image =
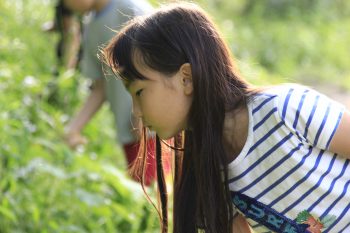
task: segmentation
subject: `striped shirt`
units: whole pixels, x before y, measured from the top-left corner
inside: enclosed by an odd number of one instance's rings
[[[308,228],[308,232],[312,232],[310,226],[321,229],[325,232],[350,232],[350,169],[349,160],[342,156],[328,151],[331,140],[338,126],[344,110],[343,106],[331,100],[325,96],[309,88],[294,84],[286,84],[264,90],[252,98],[248,104],[249,114],[249,130],[247,140],[241,152],[235,160],[228,165],[230,190],[236,195],[233,199],[236,209],[244,215],[255,232],[298,232],[293,225]]]

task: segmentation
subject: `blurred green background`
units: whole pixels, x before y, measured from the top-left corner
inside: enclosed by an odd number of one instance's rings
[[[139,185],[131,181],[125,174],[125,163],[120,147],[115,144],[110,112],[105,106],[83,131],[90,141],[86,146],[71,151],[63,142],[62,136],[65,124],[81,103],[88,92],[87,84],[78,72],[61,70],[58,77],[53,77],[53,68],[56,63],[54,51],[57,35],[44,33],[40,30],[41,24],[53,18],[54,0],[0,0],[0,7],[0,206],[0,233],[113,232],[159,232],[157,213],[144,197]],[[345,92],[350,89],[349,49],[350,33],[350,1],[336,0],[200,0],[196,1],[212,15],[233,52],[240,70],[249,81],[257,85],[274,84],[284,82],[299,82],[326,90]],[[154,199],[154,191],[151,187],[149,194]],[[151,1],[156,6],[159,1]],[[53,100],[51,95],[54,90],[55,94]]]

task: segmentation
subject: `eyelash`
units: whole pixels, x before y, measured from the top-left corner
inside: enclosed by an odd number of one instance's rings
[[[141,89],[135,92],[135,94],[136,96],[140,96],[142,91],[144,90],[142,89]]]

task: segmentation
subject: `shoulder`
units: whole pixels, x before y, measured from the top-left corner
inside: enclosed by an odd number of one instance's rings
[[[298,122],[304,125],[309,121],[317,119],[316,122],[321,121],[323,116],[333,109],[338,110],[342,106],[319,92],[309,87],[298,84],[288,83],[279,85],[266,87],[259,89],[259,91],[250,98],[249,104],[253,114],[265,116],[265,115],[274,113],[278,121],[281,121],[288,125],[296,125]]]
[[[276,110],[277,116],[291,132],[295,133],[301,141],[305,141],[314,146],[317,146],[322,149],[328,148],[330,140],[332,137],[338,125],[344,110],[344,106],[337,102],[329,98],[325,95],[309,87],[296,84],[286,84],[284,85],[274,86],[263,91],[263,93],[268,93],[271,95],[275,96],[273,102],[273,106]]]
[[[276,97],[274,102],[280,113],[282,118],[285,118],[288,113],[294,113],[299,114],[303,112],[309,112],[313,109],[321,112],[333,107],[338,108],[344,108],[341,104],[333,100],[324,94],[310,87],[298,84],[289,83],[271,87],[265,91],[277,96]]]
[[[306,90],[310,91],[312,88],[300,84],[292,83],[285,83],[281,84],[272,86],[267,86],[262,88],[258,91],[258,95],[274,95],[278,98],[276,99],[286,98],[289,92],[293,92],[293,93],[298,95],[298,94],[302,93]]]
[[[280,84],[282,85],[268,86],[258,88],[255,92],[249,99],[248,104],[252,110],[253,115],[254,114],[260,112],[265,112],[263,111],[269,110],[273,108],[279,108],[279,103],[285,101],[283,100],[287,98],[287,93],[292,89],[297,89],[301,88],[301,86],[296,84]]]
[[[296,111],[304,105],[310,107],[316,105],[325,105],[325,102],[319,102],[320,99],[330,102],[331,100],[323,94],[315,90],[310,87],[298,84],[292,83],[286,83],[279,85],[271,86],[262,88],[255,96],[254,94],[254,100],[260,100],[260,101],[264,99],[271,98],[271,104],[277,108],[282,117],[283,117],[287,114],[288,110]]]

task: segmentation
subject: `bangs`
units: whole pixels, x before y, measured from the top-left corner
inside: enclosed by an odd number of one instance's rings
[[[124,81],[128,83],[132,82],[136,80],[143,80],[148,79],[140,73],[136,68],[134,64],[136,56],[141,62],[143,60],[142,55],[140,58],[141,53],[137,52],[136,45],[134,38],[136,27],[136,22],[128,26],[117,35],[108,45],[103,52],[104,60],[114,73]]]

